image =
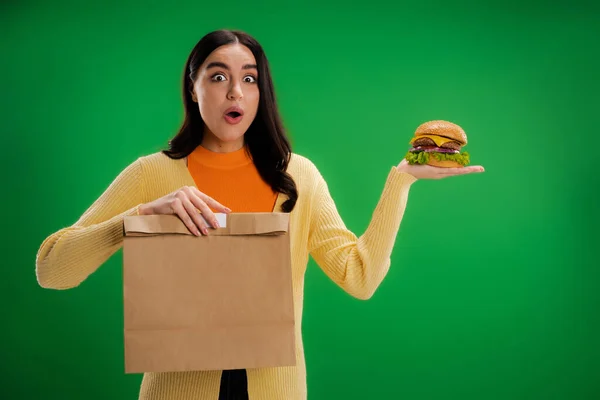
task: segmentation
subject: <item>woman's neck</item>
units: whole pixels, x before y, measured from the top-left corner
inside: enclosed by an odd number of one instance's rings
[[[244,147],[244,135],[233,141],[225,141],[221,140],[209,131],[205,131],[201,146],[215,153],[228,153],[237,151]]]

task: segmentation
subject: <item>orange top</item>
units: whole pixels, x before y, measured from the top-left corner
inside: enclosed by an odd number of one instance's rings
[[[277,195],[261,177],[245,147],[237,151],[226,153],[219,153],[211,151],[199,145],[188,157],[188,169],[194,180],[199,190],[235,212],[272,212],[275,206]]]

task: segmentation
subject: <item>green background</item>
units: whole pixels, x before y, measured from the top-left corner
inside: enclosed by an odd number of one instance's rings
[[[600,348],[598,230],[597,120],[600,90],[599,7],[591,2],[461,2],[423,1],[397,6],[387,1],[349,2],[186,2],[57,2],[7,1],[1,5],[2,95],[2,253],[0,357],[0,399],[135,399],[142,376],[123,374],[121,251],[76,289],[56,292],[38,287],[35,276],[35,254],[45,236],[73,223],[124,167],[138,157],[162,149],[181,123],[180,77],[187,54],[202,35],[216,28],[233,28],[247,30],[262,43],[270,60],[281,110],[296,152],[311,158],[323,172],[347,226],[359,235],[366,228],[390,168],[401,160],[416,125],[430,119],[446,119],[461,124],[468,134],[472,163],[486,167],[483,174],[414,183],[392,258],[392,268],[374,298],[365,302],[353,299],[327,279],[312,260],[307,271],[303,328],[307,358],[309,399],[600,399]]]

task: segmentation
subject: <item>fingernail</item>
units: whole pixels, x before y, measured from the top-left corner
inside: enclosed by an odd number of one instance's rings
[[[203,231],[204,235],[208,235],[208,233],[209,233],[207,228],[203,228]]]
[[[214,220],[213,222],[213,226],[216,228],[220,228],[220,226],[217,220]]]
[[[227,208],[225,208],[225,210],[227,213],[231,213],[233,211],[231,209]]]

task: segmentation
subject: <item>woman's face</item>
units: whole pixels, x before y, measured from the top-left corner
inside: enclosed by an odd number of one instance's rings
[[[205,124],[204,140],[203,145],[214,151],[234,151],[241,148],[244,142],[243,136],[256,116],[259,103],[258,72],[254,56],[248,48],[239,44],[231,44],[219,47],[210,54],[200,68],[193,87],[193,98],[198,104],[199,110]]]

